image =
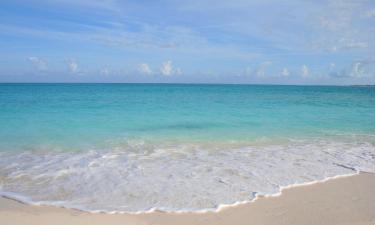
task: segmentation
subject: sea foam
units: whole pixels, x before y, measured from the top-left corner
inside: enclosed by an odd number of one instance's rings
[[[219,210],[227,205],[253,201],[260,195],[269,196],[278,195],[283,188],[296,185],[307,184],[339,176],[355,174],[359,171],[375,172],[375,148],[372,143],[320,140],[291,141],[287,143],[219,149],[208,148],[197,144],[167,146],[156,146],[146,151],[130,151],[126,147],[107,150],[94,150],[70,152],[58,151],[50,151],[0,152],[0,194],[31,204],[44,205],[52,205],[94,212],[118,213],[123,212],[137,213],[157,210],[178,212],[185,211],[194,211],[199,212]]]

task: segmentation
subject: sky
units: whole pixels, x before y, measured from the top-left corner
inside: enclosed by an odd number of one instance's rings
[[[234,0],[230,1],[210,0],[192,0],[186,1],[168,0],[0,0],[0,82],[104,82],[179,83],[238,83],[261,84],[311,84],[332,85],[375,84],[375,1],[371,0]]]

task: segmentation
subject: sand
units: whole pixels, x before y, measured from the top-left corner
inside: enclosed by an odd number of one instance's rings
[[[254,202],[227,208],[215,213],[168,213],[158,212],[138,215],[122,214],[111,215],[105,214],[92,214],[75,210],[43,206],[30,206],[10,199],[0,198],[0,225],[7,225],[71,225],[138,225],[236,225],[264,225],[302,225],[329,224],[360,225],[375,224],[375,174],[361,173],[361,174],[348,177],[333,179],[325,182],[309,185],[290,188],[283,190],[282,195],[275,197],[263,197]]]

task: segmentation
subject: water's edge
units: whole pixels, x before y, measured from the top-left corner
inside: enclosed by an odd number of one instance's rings
[[[4,192],[0,191],[0,196],[4,198],[12,200],[20,203],[29,205],[34,206],[48,206],[71,210],[94,214],[100,213],[109,214],[128,214],[133,215],[155,213],[155,212],[170,213],[197,213],[197,214],[210,212],[217,213],[225,209],[256,202],[259,199],[263,197],[268,198],[273,197],[277,197],[281,196],[284,190],[298,187],[318,184],[327,182],[327,181],[359,175],[362,173],[371,173],[373,172],[361,171],[356,170],[355,172],[346,174],[331,176],[327,177],[323,179],[300,183],[291,184],[286,186],[280,186],[278,192],[273,194],[262,195],[255,193],[254,194],[255,197],[251,200],[237,201],[231,204],[219,204],[216,208],[212,208],[197,210],[168,210],[161,208],[151,208],[150,210],[144,211],[128,212],[130,211],[118,211],[96,210],[88,210],[84,208],[72,207],[67,206],[69,205],[62,205],[57,202],[45,202],[47,201],[36,202],[25,196],[10,192]]]

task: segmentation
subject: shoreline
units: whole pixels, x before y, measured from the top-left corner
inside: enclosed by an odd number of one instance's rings
[[[129,146],[137,146],[148,151],[134,153],[126,147],[119,149],[96,149],[84,148],[80,151],[55,151],[48,148],[33,151],[29,150],[20,153],[5,150],[0,153],[0,169],[3,174],[0,195],[3,194],[30,204],[47,205],[78,209],[85,211],[114,213],[127,212],[143,213],[157,210],[166,212],[217,211],[224,207],[250,202],[258,195],[277,195],[281,188],[302,185],[338,175],[355,173],[359,170],[375,173],[375,166],[372,162],[373,146],[369,141],[337,140],[323,138],[311,140],[298,139],[279,144],[251,145],[240,143],[244,147],[230,148],[211,141],[212,147],[189,145],[174,143],[170,146],[162,141],[165,146],[154,145],[141,141],[129,142]]]
[[[271,197],[259,196],[256,201],[224,207],[216,212],[164,212],[158,211],[134,214],[126,213],[117,214],[97,213],[92,213],[71,209],[49,206],[32,206],[2,197],[0,199],[0,221],[5,221],[4,225],[32,224],[76,224],[80,225],[89,224],[145,224],[161,225],[196,224],[281,224],[277,221],[281,219],[287,224],[312,224],[312,220],[320,224],[375,224],[375,179],[375,173],[362,173],[336,178],[332,178],[312,184],[304,184],[297,186],[282,188],[282,194]],[[250,219],[255,223],[249,223]]]
[[[327,177],[323,179],[300,183],[297,183],[285,186],[280,186],[279,191],[273,194],[266,194],[266,195],[255,193],[254,198],[250,200],[237,201],[233,203],[225,204],[220,204],[214,208],[203,209],[197,210],[189,210],[185,209],[177,210],[168,210],[161,208],[152,208],[146,211],[136,211],[132,212],[128,211],[117,211],[95,210],[87,210],[82,208],[76,207],[72,207],[51,203],[47,203],[44,201],[38,202],[34,202],[27,197],[9,192],[10,193],[4,194],[0,194],[0,198],[3,198],[15,201],[24,204],[32,206],[38,206],[53,207],[70,210],[74,210],[92,214],[106,214],[110,215],[117,214],[127,214],[131,215],[150,214],[157,212],[166,213],[176,214],[185,213],[202,214],[207,213],[218,213],[226,209],[243,205],[254,203],[258,200],[262,198],[278,197],[282,195],[283,191],[288,189],[317,184],[324,183],[331,180],[354,176],[363,173],[369,173],[371,172],[358,171],[354,171],[354,173],[338,175]]]

